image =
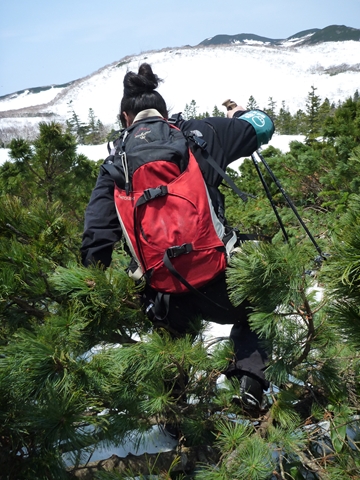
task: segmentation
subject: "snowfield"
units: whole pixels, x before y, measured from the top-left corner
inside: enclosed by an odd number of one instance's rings
[[[276,102],[276,109],[280,108],[283,100],[291,113],[295,113],[299,109],[305,110],[307,96],[313,86],[317,88],[316,92],[323,101],[326,97],[332,102],[342,101],[353,95],[360,85],[360,42],[353,41],[324,43],[312,46],[297,46],[293,40],[284,46],[231,44],[231,45],[187,47],[167,49],[126,57],[102,68],[96,72],[74,82],[66,88],[54,88],[38,93],[13,94],[0,99],[0,130],[9,126],[37,122],[48,117],[32,118],[21,116],[9,117],[8,111],[26,107],[32,109],[31,114],[54,114],[53,118],[63,122],[69,117],[69,112],[72,107],[83,122],[88,120],[89,107],[93,109],[96,116],[106,125],[115,125],[120,101],[122,96],[123,78],[128,70],[136,71],[143,61],[151,64],[155,73],[165,81],[159,85],[159,92],[164,96],[171,114],[181,111],[194,99],[198,107],[198,113],[207,111],[211,113],[215,105],[221,108],[224,100],[229,98],[246,107],[250,96],[254,97],[259,108],[266,108],[270,97]]]

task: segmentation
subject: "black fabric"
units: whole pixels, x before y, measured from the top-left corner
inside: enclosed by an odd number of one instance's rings
[[[110,266],[114,244],[121,239],[122,233],[115,207],[114,196],[114,182],[108,173],[102,166],[94,189],[93,189],[85,215],[84,230],[81,250],[82,263],[86,266],[99,263],[106,267]]]

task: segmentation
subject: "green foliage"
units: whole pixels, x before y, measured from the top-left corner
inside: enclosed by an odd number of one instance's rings
[[[69,478],[64,459],[76,467],[91,460],[91,453],[97,445],[119,444],[130,439],[139,444],[153,425],[175,425],[180,432],[179,458],[188,449],[210,444],[220,455],[218,464],[199,465],[187,478],[219,480],[248,479],[354,479],[360,476],[359,440],[360,346],[359,273],[360,258],[359,133],[359,99],[357,95],[335,108],[326,101],[319,103],[313,87],[307,112],[296,112],[296,129],[284,103],[282,112],[275,112],[275,102],[269,98],[269,111],[290,133],[299,128],[310,140],[309,118],[312,114],[312,139],[307,143],[293,142],[287,155],[271,147],[262,153],[324,252],[331,254],[320,262],[316,251],[263,165],[259,165],[290,238],[286,244],[251,159],[244,160],[238,172],[229,172],[241,190],[256,196],[243,203],[225,186],[227,220],[242,231],[272,236],[271,242],[245,242],[233,256],[226,276],[234,305],[246,298],[251,300],[250,322],[269,349],[269,364],[265,374],[271,382],[264,407],[257,418],[235,401],[239,394],[239,384],[229,380],[217,383],[234,355],[232,344],[225,339],[204,342],[204,333],[174,339],[164,330],[154,331],[140,309],[141,286],[134,285],[125,272],[128,259],[120,244],[115,247],[111,269],[85,268],[78,263],[83,213],[97,175],[98,165],[76,154],[76,140],[56,124],[41,124],[39,136],[33,145],[19,138],[11,144],[11,161],[0,167],[1,205],[0,222],[0,475],[8,480]],[[177,478],[172,465],[159,473],[149,467],[149,473],[168,479]],[[123,478],[116,472],[97,471],[97,478]],[[191,101],[187,114],[201,119],[197,111],[196,101]],[[98,128],[95,112],[89,111],[89,125]],[[140,475],[134,466],[127,477]],[[212,114],[221,116],[216,106]]]
[[[253,306],[250,321],[252,326],[268,344],[272,352],[273,361],[269,365],[267,372],[269,378],[277,384],[285,383],[289,373],[294,373],[294,369],[304,361],[312,359],[312,348],[316,349],[326,341],[322,334],[323,330],[321,310],[321,306],[313,293],[308,293],[315,287],[313,277],[305,274],[309,267],[309,249],[298,246],[262,244],[254,245],[250,244],[242,246],[241,251],[234,255],[231,266],[228,270],[228,282],[231,293],[231,299],[235,305],[239,304],[248,297]]]
[[[93,109],[89,107],[88,123],[82,122],[72,107],[70,100],[69,107],[71,108],[70,113],[70,117],[66,121],[67,128],[67,132],[71,133],[76,139],[78,143],[86,145],[96,145],[101,144],[105,142],[109,133],[108,129],[104,126],[100,119],[97,119]]]
[[[317,87],[311,85],[311,89],[308,94],[305,106],[305,110],[299,109],[293,115],[283,99],[279,110],[276,109],[277,103],[272,97],[269,97],[268,104],[263,110],[275,121],[276,133],[284,135],[305,135],[307,143],[313,142],[319,137],[324,136],[327,138],[336,130],[335,136],[339,137],[337,129],[344,132],[344,137],[348,138],[348,133],[345,133],[347,126],[352,131],[356,130],[359,123],[356,112],[359,104],[359,94],[357,90],[353,97],[346,100],[343,104],[339,102],[339,108],[337,108],[326,98],[322,101],[320,96],[316,94]],[[208,112],[198,113],[198,107],[195,100],[191,100],[190,104],[186,104],[183,114],[184,120],[205,118],[210,116]],[[248,109],[258,109],[259,107],[253,95],[251,94],[245,107]],[[216,105],[211,113],[211,116],[226,116]],[[352,142],[350,148],[355,148]],[[347,124],[351,121],[351,125]]]
[[[182,111],[182,115],[185,120],[196,119],[202,119],[207,118],[211,116],[216,117],[225,117],[225,113],[222,111],[215,105],[212,112],[211,111],[211,115],[206,111],[207,112],[198,113],[198,107],[195,100],[191,100],[190,104],[186,104],[183,113]]]
[[[269,97],[268,101],[268,105],[267,108],[264,108],[265,113],[271,117],[274,122],[276,119],[276,101],[274,101],[273,97]]]
[[[225,113],[224,112],[219,110],[219,108],[215,105],[211,114],[211,116],[216,117],[225,117]]]
[[[76,154],[76,142],[73,136],[68,133],[63,133],[61,126],[53,122],[49,123],[41,122],[39,126],[40,133],[33,145],[22,139],[15,139],[11,142],[9,155],[13,162],[7,162],[1,167],[0,176],[0,187],[2,192],[21,198],[23,203],[31,202],[35,197],[38,201],[43,200],[49,203],[60,201],[67,211],[72,213],[79,220],[83,215],[83,209],[87,202],[93,185],[97,175],[97,166],[82,155]],[[69,184],[73,185],[71,199],[67,192]]]
[[[347,341],[352,343],[358,349],[360,345],[360,312],[359,308],[360,302],[359,292],[360,272],[360,225],[359,221],[360,205],[360,199],[359,195],[352,195],[349,201],[349,209],[342,217],[336,229],[332,254],[322,271],[322,276],[328,285],[329,293],[334,300],[328,307],[330,318],[336,328],[340,328],[342,333],[346,335]]]
[[[259,108],[257,103],[254,97],[251,95],[249,98],[248,102],[246,106],[246,109],[251,110],[257,109]]]
[[[198,108],[195,100],[193,100],[189,103],[191,104],[186,104],[183,113],[183,118],[186,120],[194,119],[197,118],[197,110]]]
[[[286,135],[292,135],[298,133],[297,127],[294,122],[293,118],[289,110],[284,101],[282,101],[281,107],[277,115],[277,121],[276,125],[278,133]]]
[[[107,134],[107,132],[104,126],[100,120],[96,118],[95,114],[92,108],[89,108],[89,112],[88,119],[89,130],[86,136],[85,140],[85,144],[96,145],[100,144],[105,142]]]
[[[320,109],[321,101],[319,96],[315,94],[316,88],[312,86],[307,98],[306,107],[307,118],[308,124],[307,142],[313,141],[320,133],[321,124],[320,123]]]
[[[78,227],[64,215],[58,202],[48,206],[43,200],[34,201],[23,207],[18,197],[1,196],[2,206],[0,217],[0,242],[1,248],[0,263],[1,267],[0,307],[1,328],[0,333],[0,341],[5,341],[8,334],[20,327],[29,328],[34,321],[42,322],[52,308],[53,300],[53,294],[48,283],[48,276],[54,269],[56,264],[65,264],[71,258],[75,259],[78,255],[79,246],[77,237]]]
[[[81,121],[79,117],[73,109],[72,108],[70,118],[66,121],[67,129],[69,133],[73,134],[76,139],[80,144],[84,144],[85,143],[85,139],[89,132],[90,127]]]
[[[254,430],[251,424],[230,422],[229,420],[221,420],[216,425],[218,432],[216,443],[223,455],[222,462],[220,468],[215,470],[215,469],[208,467],[201,472],[194,478],[202,480],[214,479],[223,480],[230,480],[236,478],[244,478],[254,480],[265,480],[270,478],[274,468],[274,462],[271,451],[267,442],[259,436],[254,435]]]

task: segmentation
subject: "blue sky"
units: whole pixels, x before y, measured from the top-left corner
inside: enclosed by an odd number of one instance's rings
[[[206,38],[220,34],[252,33],[272,38],[286,38],[300,31],[312,28],[322,28],[334,24],[360,28],[360,0],[223,0],[183,0],[178,2],[161,0],[138,0],[125,2],[121,0],[2,0],[0,7],[0,96],[26,88],[63,83],[83,77],[110,63],[120,60],[126,55],[137,54],[148,50],[189,45],[194,46]]]

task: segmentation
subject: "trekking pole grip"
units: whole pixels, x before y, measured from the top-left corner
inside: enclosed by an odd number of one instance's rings
[[[237,107],[237,104],[233,101],[229,99],[225,100],[222,104],[224,106],[225,106],[228,111],[229,111]]]

